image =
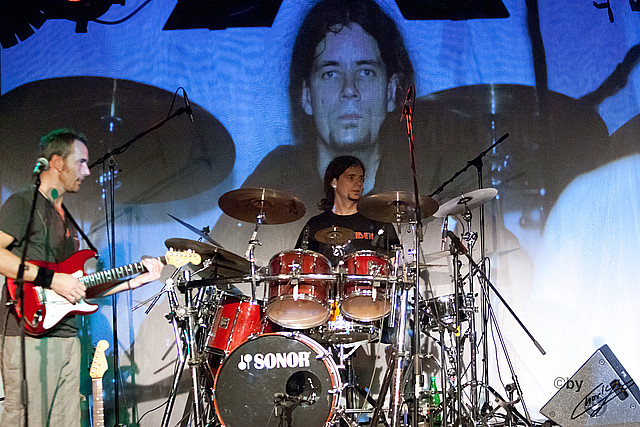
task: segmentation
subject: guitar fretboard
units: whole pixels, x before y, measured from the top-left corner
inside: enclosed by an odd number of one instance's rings
[[[102,378],[98,378],[96,379],[92,379],[93,401],[93,427],[104,427],[104,410],[103,399]]]
[[[94,273],[80,277],[79,280],[82,283],[88,288],[102,284],[107,282],[119,280],[133,275],[142,273],[147,271],[144,267],[141,262],[138,262],[107,270]],[[159,257],[160,261],[166,264],[166,260],[165,257]]]

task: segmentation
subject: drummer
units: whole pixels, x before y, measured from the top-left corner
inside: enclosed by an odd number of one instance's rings
[[[393,255],[394,246],[400,243],[392,224],[386,224],[368,219],[359,213],[357,207],[359,199],[362,195],[365,178],[365,168],[363,164],[358,158],[351,156],[340,156],[330,162],[324,174],[324,192],[326,197],[321,200],[317,207],[324,212],[311,218],[303,228],[296,243],[296,248],[308,249],[322,254],[328,258],[334,266],[338,264],[340,253],[334,250],[334,246],[330,244],[321,242],[316,239],[316,232],[334,227],[347,232],[354,232],[353,237],[344,245],[344,254],[365,250],[371,250],[389,256]]]

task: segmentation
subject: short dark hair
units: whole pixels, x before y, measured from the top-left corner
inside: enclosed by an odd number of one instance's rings
[[[289,78],[289,97],[293,135],[298,141],[307,139],[309,130],[314,128],[312,118],[303,111],[301,104],[302,85],[310,79],[316,47],[330,32],[336,32],[336,27],[342,28],[356,22],[372,37],[376,40],[389,80],[394,74],[398,76],[396,99],[398,106],[404,99],[403,95],[414,81],[414,71],[401,34],[396,24],[374,0],[320,0],[308,13],[301,24],[293,48]]]
[[[65,159],[71,154],[74,140],[78,140],[85,144],[86,144],[86,138],[83,134],[67,128],[60,128],[50,132],[40,139],[40,156],[46,158],[47,160],[51,160],[52,156],[56,154]]]
[[[351,167],[361,167],[364,173],[366,172],[364,164],[357,158],[353,156],[340,156],[333,159],[328,165],[324,175],[324,185],[323,183],[324,192],[326,197],[322,199],[318,205],[319,209],[325,211],[329,210],[333,207],[335,196],[335,190],[331,184],[334,179],[338,179],[345,171]]]

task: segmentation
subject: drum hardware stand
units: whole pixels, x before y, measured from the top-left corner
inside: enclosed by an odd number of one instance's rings
[[[509,137],[509,133],[506,133],[489,147],[474,158],[468,161],[466,165],[445,182],[440,185],[436,190],[429,195],[431,197],[442,192],[447,185],[451,183],[459,176],[466,171],[472,166],[476,167],[478,175],[478,188],[483,189],[483,177],[482,173],[484,156]],[[488,296],[482,294],[481,303],[482,334],[485,338],[483,342],[483,364],[484,376],[483,380],[486,385],[489,381],[488,375],[489,371],[488,350],[488,341],[486,338],[488,335],[488,320],[487,311],[488,307],[484,302],[488,300]],[[481,252],[481,259],[485,258],[485,226],[484,207],[480,205],[480,216],[479,220]],[[485,390],[485,401],[489,401],[489,392]]]
[[[506,402],[506,407],[514,403],[521,402],[525,415],[522,420],[527,426],[533,425],[523,398],[522,389],[520,385],[512,363],[507,351],[503,336],[489,300],[489,290],[491,290],[500,300],[540,352],[545,356],[546,352],[533,336],[490,281],[484,271],[473,259],[462,244],[459,238],[452,232],[448,230],[447,234],[450,239],[452,244],[460,254],[464,255],[467,259],[474,275],[477,273],[481,276],[479,282],[481,284],[483,292],[482,293],[484,300],[488,307],[488,312],[491,321],[494,325],[507,363],[512,376],[513,382],[510,390],[518,393],[518,399],[511,402]],[[487,394],[492,390],[487,383],[485,389]],[[510,413],[516,413],[515,409],[510,407]],[[487,336],[484,340],[487,341]]]
[[[245,258],[250,262],[251,268],[251,301],[256,301],[256,293],[257,285],[255,255],[255,245],[261,246],[262,244],[257,238],[258,231],[260,226],[264,221],[266,217],[262,209],[260,213],[256,215],[256,224],[249,243],[247,250],[245,254]]]
[[[161,426],[166,427],[168,426],[185,365],[188,363],[191,371],[191,402],[188,401],[187,405],[192,404],[193,425],[197,427],[204,427],[203,408],[203,398],[200,388],[200,370],[204,363],[204,357],[200,351],[200,346],[197,340],[197,332],[200,307],[205,292],[204,288],[199,289],[197,296],[193,298],[192,289],[185,287],[184,291],[185,306],[179,305],[177,296],[173,288],[168,290],[168,298],[171,310],[166,316],[173,326],[179,363],[175,373],[173,384],[163,416]],[[192,275],[191,271],[184,271],[184,283],[189,284]],[[188,358],[183,354],[186,348]]]

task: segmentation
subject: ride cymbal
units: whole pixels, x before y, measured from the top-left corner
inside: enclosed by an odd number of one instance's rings
[[[223,212],[233,218],[243,221],[255,223],[258,222],[258,218],[263,215],[262,224],[283,224],[295,221],[303,217],[306,211],[303,203],[298,199],[283,192],[264,188],[243,188],[225,193],[220,198],[218,203]]]
[[[443,218],[449,216],[462,214],[468,209],[474,209],[482,205],[488,201],[496,197],[498,190],[493,188],[488,188],[484,189],[480,189],[465,193],[442,204],[434,215],[434,217]]]
[[[415,213],[416,207],[414,194],[407,191],[393,191],[365,196],[361,198],[358,204],[358,211],[364,216],[373,220],[386,223],[407,222],[415,218]],[[438,209],[438,203],[429,196],[420,195],[419,200],[421,212],[421,218],[425,218],[434,214]]]

